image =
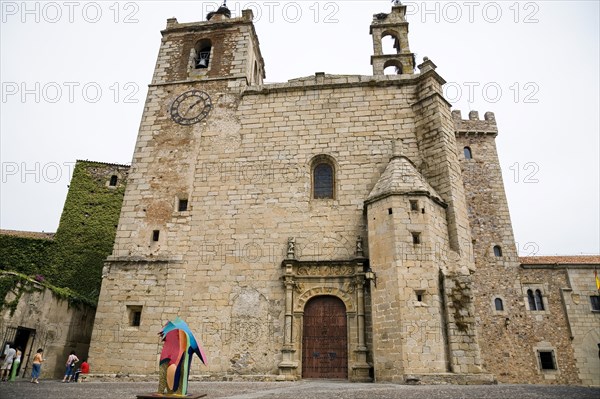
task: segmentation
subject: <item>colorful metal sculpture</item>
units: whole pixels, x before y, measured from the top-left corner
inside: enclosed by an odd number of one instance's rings
[[[158,394],[176,395],[187,396],[188,380],[193,354],[197,354],[201,361],[206,365],[207,363],[206,357],[188,326],[183,320],[178,317],[172,322],[168,322],[160,332],[159,334],[164,342],[159,364],[159,383]]]

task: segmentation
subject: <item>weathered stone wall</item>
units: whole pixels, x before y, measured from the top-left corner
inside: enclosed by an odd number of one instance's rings
[[[407,106],[409,94],[399,78],[381,81],[390,85],[379,88],[365,86],[351,87],[347,78],[331,78],[322,85],[308,89],[303,82],[295,87],[266,87],[264,91],[248,92],[242,97],[227,93],[218,83],[204,84],[202,88],[212,95],[215,106],[207,121],[189,128],[176,125],[168,118],[168,105],[176,93],[167,87],[152,87],[141,127],[108,276],[105,280],[98,315],[98,326],[122,323],[122,315],[113,311],[124,307],[124,294],[109,287],[120,288],[127,274],[119,274],[121,260],[133,265],[136,258],[164,260],[170,268],[181,268],[180,281],[174,276],[165,277],[167,287],[176,287],[170,297],[141,289],[128,294],[132,300],[159,302],[158,308],[145,306],[138,334],[153,337],[165,321],[179,315],[198,330],[211,359],[208,372],[274,373],[282,341],[281,329],[284,293],[279,264],[285,256],[287,237],[296,237],[299,260],[351,259],[354,255],[356,236],[367,236],[362,204],[389,159],[392,137],[406,137],[407,152],[419,160],[416,142],[410,133],[410,110]],[[232,310],[237,294],[247,290],[257,291],[268,305],[254,308],[253,324],[267,327],[258,342],[247,344],[235,331],[242,321]],[[332,200],[311,200],[311,160],[325,153],[336,162],[336,197]],[[114,365],[108,355],[100,361],[100,372],[112,372]],[[189,198],[189,211],[175,211],[178,196]],[[102,349],[109,343],[95,339],[96,357],[102,357]],[[160,230],[159,242],[152,242],[152,230]],[[126,351],[135,348],[126,342],[118,342]],[[140,372],[154,372],[153,366],[136,370]],[[190,87],[178,85],[177,94]],[[148,344],[147,350],[156,351],[155,345]],[[345,82],[334,89],[332,82]],[[132,373],[136,362],[129,360]]]
[[[511,355],[513,364],[519,372],[515,379],[520,382],[564,384],[580,384],[579,374],[575,360],[573,343],[570,337],[568,321],[564,306],[562,290],[569,286],[565,270],[554,270],[524,269],[519,272],[520,292],[515,293],[516,299],[521,294],[521,302],[509,311],[516,312],[515,316],[509,316],[511,321],[518,317],[518,321],[515,325],[511,322],[508,329],[507,337],[515,349]],[[540,289],[544,296],[544,311],[529,311],[526,292],[529,287],[534,290]],[[554,350],[558,370],[541,370],[537,353],[537,349],[546,350]]]
[[[477,111],[472,111],[466,121],[462,119],[459,110],[453,112],[457,138],[457,152],[459,156],[469,208],[469,217],[473,238],[473,247],[476,270],[474,274],[474,296],[477,322],[484,367],[502,382],[511,383],[579,383],[562,300],[560,290],[568,286],[564,273],[538,270],[522,270],[516,249],[495,141],[498,130],[493,113],[485,113],[484,120],[480,120]],[[537,349],[555,349],[558,365],[558,371],[540,370]],[[546,307],[544,311],[529,310],[527,298],[527,289],[539,289],[543,294]],[[502,300],[504,310],[496,310],[494,299]],[[472,159],[465,159],[464,147],[470,147]],[[499,257],[494,252],[494,245],[502,249]]]
[[[408,195],[397,195],[388,197],[370,205],[368,209],[370,253],[371,266],[377,273],[377,287],[372,288],[373,324],[373,338],[375,377],[377,381],[388,381],[405,382],[406,374],[445,373],[449,371],[448,353],[446,346],[444,307],[439,284],[439,274],[446,265],[448,249],[445,209],[424,196]],[[412,233],[419,233],[420,244],[413,243]],[[410,200],[418,202],[418,210],[410,210]],[[464,351],[465,357],[469,357],[468,351]]]
[[[23,355],[21,359],[20,375],[29,377],[31,372],[33,357],[40,347],[44,350],[44,360],[41,378],[59,378],[63,376],[67,357],[72,350],[76,351],[78,357],[82,360],[87,358],[94,320],[94,308],[81,302],[73,304],[66,298],[62,298],[50,289],[34,281],[29,281],[25,287],[22,282],[14,286],[12,291],[3,299],[6,303],[18,299],[15,309],[6,307],[0,311],[0,338],[8,339],[6,335],[17,329],[29,329],[30,333],[26,348],[22,348]],[[10,275],[0,275],[0,281]],[[14,341],[14,334],[9,338]]]
[[[583,385],[600,386],[600,360],[598,343],[600,345],[600,311],[592,310],[590,297],[600,295],[596,288],[594,272],[592,267],[578,268],[575,266],[566,268],[570,289],[562,289],[562,296],[570,329],[578,373]]]
[[[177,82],[191,79],[195,80],[244,78],[247,84],[260,84],[264,75],[264,62],[261,56],[257,38],[252,23],[253,16],[251,10],[245,10],[240,18],[226,19],[219,15],[214,16],[210,22],[192,23],[180,23],[174,18],[168,20],[166,29],[162,31],[163,37],[162,43],[158,56],[152,83],[157,84]],[[202,40],[209,40],[212,47],[208,69],[195,69],[194,65],[195,45]]]

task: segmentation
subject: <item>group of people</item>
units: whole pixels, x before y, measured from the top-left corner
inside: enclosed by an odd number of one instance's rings
[[[15,381],[21,360],[22,352],[20,347],[12,348],[13,343],[8,343],[5,348],[4,353],[4,359],[0,367],[0,377],[1,381]],[[81,373],[85,374],[89,373],[89,364],[85,359],[78,368],[76,366],[79,360],[74,351],[71,351],[66,362],[66,368],[64,377],[62,383],[77,382]],[[31,383],[39,383],[39,379],[41,372],[41,365],[45,360],[43,356],[43,348],[37,350],[32,362]]]
[[[5,357],[1,367],[0,368],[0,377],[1,381],[14,381],[16,377],[17,370],[19,366],[21,358],[21,348],[12,348],[10,343],[6,345],[4,353]]]

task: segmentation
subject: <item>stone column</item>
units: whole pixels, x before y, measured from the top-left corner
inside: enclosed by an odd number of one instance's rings
[[[367,361],[367,356],[368,350],[365,343],[365,291],[369,283],[364,278],[362,261],[356,265],[356,272],[358,275],[353,283],[355,284],[356,290],[358,340],[358,344],[355,352],[357,361],[355,365],[352,367],[353,371],[352,381],[363,382],[368,382],[372,381],[370,374],[371,367]]]
[[[293,328],[293,291],[295,283],[291,275],[292,271],[292,264],[286,264],[286,276],[284,277],[285,295],[284,335],[284,339],[282,351],[282,360],[279,365],[280,373],[278,380],[296,380],[295,371],[297,367],[297,362],[294,361],[294,355],[295,351],[292,332]]]

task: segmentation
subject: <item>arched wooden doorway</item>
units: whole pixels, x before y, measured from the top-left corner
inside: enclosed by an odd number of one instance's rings
[[[302,361],[302,378],[348,379],[347,321],[345,304],[339,298],[332,296],[318,296],[308,301],[304,309],[303,322]]]

